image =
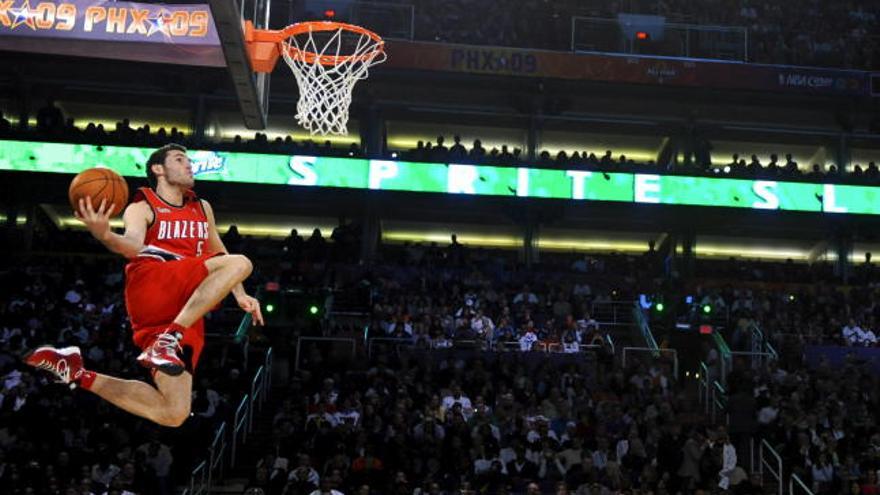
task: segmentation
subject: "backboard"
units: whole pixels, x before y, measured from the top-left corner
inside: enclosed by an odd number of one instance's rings
[[[255,73],[252,68],[246,50],[243,27],[244,21],[251,21],[255,27],[262,29],[268,28],[271,12],[271,0],[209,0],[214,21],[222,47],[228,70],[232,78],[237,97],[239,101],[245,125],[249,129],[260,130],[265,129],[267,121],[271,73]]]

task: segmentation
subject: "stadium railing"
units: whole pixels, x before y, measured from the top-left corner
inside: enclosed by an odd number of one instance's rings
[[[762,482],[765,483],[764,474],[766,470],[775,479],[778,484],[778,495],[783,495],[784,491],[783,474],[784,474],[782,457],[779,454],[766,440],[761,440],[759,448],[759,472]]]
[[[804,483],[798,475],[792,474],[789,480],[789,495],[801,494],[810,495],[814,495],[813,491]]]
[[[635,322],[644,339],[647,348],[652,351],[655,357],[660,357],[660,350],[652,333],[643,310],[638,301],[634,301],[631,305],[631,309],[633,316]]]
[[[256,409],[261,407],[262,402],[264,398],[263,385],[265,370],[264,366],[261,365],[255,373],[251,383],[250,405],[248,413],[248,430],[252,432],[253,426],[253,417]]]
[[[249,350],[250,346],[249,331],[252,325],[252,315],[249,313],[245,313],[231,339],[231,343],[240,345],[244,359],[244,365],[245,369],[248,369]],[[254,297],[260,299],[262,295],[262,287],[258,287],[255,292]]]
[[[711,370],[704,361],[701,361],[698,382],[699,401],[705,414],[711,418],[712,423],[717,423],[719,413],[725,413],[725,424],[729,423],[729,415],[727,412],[727,404],[728,396],[724,385],[712,377]]]
[[[262,402],[266,400],[271,389],[272,373],[274,357],[273,350],[270,346],[267,350],[260,374],[262,381],[258,386],[254,387],[257,382],[256,375],[252,383],[252,391],[241,399],[234,415],[230,434],[230,466],[235,466],[238,445],[246,443],[248,435],[252,430],[252,416],[256,403],[261,406]]]
[[[252,316],[250,313],[246,313],[242,319],[233,337],[233,342],[238,343],[247,342],[248,338],[248,331],[250,326],[252,322]]]
[[[192,471],[188,488],[184,490],[183,495],[200,495],[206,493],[208,493],[210,484],[208,480],[207,470],[208,461],[204,460],[195,467]]]
[[[271,372],[274,360],[273,350],[270,346],[266,351],[263,364],[257,369],[251,382],[251,394],[245,394],[239,403],[232,421],[232,425],[228,430],[229,435],[227,440],[227,421],[222,422],[218,427],[207,453],[207,458],[199,464],[192,470],[187,488],[183,491],[183,495],[197,495],[211,493],[215,481],[222,478],[224,466],[234,466],[236,459],[237,446],[245,443],[253,428],[253,412],[261,410],[271,388]],[[228,451],[230,457],[228,465],[225,458]]]
[[[757,370],[761,369],[771,361],[778,359],[778,355],[772,347],[761,347],[767,350],[755,351],[732,351],[719,331],[713,334],[713,339],[720,354],[720,374],[719,378],[722,385],[727,385],[727,376],[733,370],[735,356],[745,356],[750,358],[752,370]]]
[[[209,449],[208,478],[208,486],[212,488],[214,479],[222,479],[223,475],[224,462],[223,462],[227,444],[226,433],[226,422],[222,422],[216,431],[214,439]]]
[[[248,430],[245,425],[249,417],[250,405],[250,397],[247,393],[241,400],[235,412],[232,425],[230,455],[230,465],[234,466],[236,461],[237,447],[239,442],[243,444],[247,442],[247,438]]]
[[[718,422],[719,413],[725,414],[725,425],[729,424],[729,417],[726,412],[727,406],[727,392],[724,386],[717,381],[714,381],[711,390],[711,419],[714,425]]]
[[[631,310],[634,322],[646,345],[644,347],[634,346],[623,347],[621,354],[621,363],[625,369],[627,365],[627,354],[641,353],[648,354],[656,359],[661,357],[665,354],[671,355],[673,368],[673,376],[675,380],[679,380],[679,362],[677,350],[660,348],[657,343],[653,335],[642,307],[638,301],[634,301],[631,305]]]
[[[700,369],[698,381],[699,387],[698,391],[700,404],[703,406],[705,415],[709,415],[710,409],[710,404],[709,400],[710,396],[710,378],[709,369],[705,362],[706,361],[700,361]]]
[[[719,376],[720,383],[726,386],[727,382],[726,381],[727,375],[732,368],[733,364],[733,356],[731,351],[723,336],[718,332],[714,332],[712,335],[713,340],[718,350],[720,359],[719,360],[720,365]]]
[[[606,341],[608,344],[612,354],[616,356],[616,348],[612,337],[611,337],[610,333],[606,333],[605,337]]]
[[[769,342],[764,333],[755,322],[751,322],[749,328],[751,335],[751,348],[752,352],[761,353],[768,353],[773,360],[778,360],[779,356],[777,351],[773,345]]]
[[[272,383],[272,372],[274,364],[274,352],[272,347],[269,347],[266,352],[266,355],[264,360],[264,364],[267,370],[267,374],[265,376],[264,387],[265,385],[265,393],[264,397],[266,397],[271,389]]]

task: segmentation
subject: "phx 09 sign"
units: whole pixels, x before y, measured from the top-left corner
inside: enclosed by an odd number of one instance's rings
[[[165,41],[184,42],[187,38],[204,42],[215,42],[217,38],[209,8],[205,5],[177,5],[145,4],[129,2],[110,2],[90,0],[72,0],[60,2],[32,0],[0,0],[0,35],[15,35],[125,41]]]

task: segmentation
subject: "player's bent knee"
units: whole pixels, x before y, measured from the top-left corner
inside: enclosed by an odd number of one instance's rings
[[[189,416],[188,414],[184,416],[176,416],[172,418],[167,426],[169,427],[176,428],[182,426],[183,424]]]
[[[247,278],[252,272],[253,268],[253,264],[246,256],[242,255],[230,255],[230,261],[243,278]]]
[[[220,270],[227,270],[234,273],[243,280],[249,276],[253,269],[252,262],[244,255],[233,254],[212,258],[206,261],[205,265],[208,269],[210,273]]]
[[[185,422],[190,415],[190,409],[187,405],[186,407],[176,407],[170,408],[163,414],[160,422],[163,426],[170,427],[179,427]]]

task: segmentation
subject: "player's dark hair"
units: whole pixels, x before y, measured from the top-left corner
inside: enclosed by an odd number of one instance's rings
[[[149,157],[146,164],[146,173],[148,182],[151,188],[155,188],[157,185],[157,178],[152,169],[152,165],[156,164],[163,165],[168,153],[175,150],[186,153],[187,151],[186,147],[175,143],[169,143],[155,150]]]

